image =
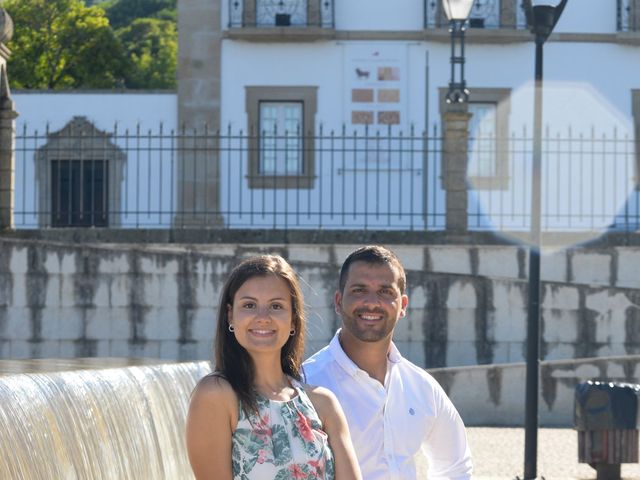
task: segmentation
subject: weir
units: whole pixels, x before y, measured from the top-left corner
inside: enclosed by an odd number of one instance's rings
[[[0,361],[0,478],[28,480],[75,479],[193,479],[187,456],[184,435],[185,420],[191,392],[199,379],[211,371],[210,362],[166,363],[101,358],[97,359]]]

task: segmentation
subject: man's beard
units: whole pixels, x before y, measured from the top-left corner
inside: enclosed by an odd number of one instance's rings
[[[346,329],[355,337],[359,340],[365,342],[376,342],[382,340],[392,332],[394,325],[390,325],[390,320],[387,313],[381,309],[366,309],[362,308],[354,311],[353,314],[347,315],[343,311],[343,322]],[[383,318],[375,322],[380,325],[363,326],[361,322],[367,322],[359,316],[366,313],[379,315]]]

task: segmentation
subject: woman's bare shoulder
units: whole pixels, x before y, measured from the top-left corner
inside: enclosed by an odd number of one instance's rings
[[[237,397],[231,385],[223,376],[215,374],[209,374],[201,379],[195,387],[192,398],[197,398],[205,402],[229,402],[236,403]]]
[[[321,417],[333,414],[336,410],[340,408],[339,403],[334,393],[325,387],[310,385],[305,385],[304,388],[306,393]]]

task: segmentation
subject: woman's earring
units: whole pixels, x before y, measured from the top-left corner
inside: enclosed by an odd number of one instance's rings
[[[236,330],[234,328],[230,323],[228,326],[228,331],[232,333]]]
[[[296,331],[294,328],[290,330],[290,336],[294,336],[296,332]]]

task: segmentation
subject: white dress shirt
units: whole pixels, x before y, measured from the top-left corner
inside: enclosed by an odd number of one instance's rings
[[[426,455],[429,480],[460,479],[471,479],[472,463],[464,425],[457,411],[437,381],[425,371],[403,358],[392,342],[388,358],[388,367],[384,386],[358,367],[344,352],[339,342],[340,329],[329,344],[306,361],[303,366],[307,384],[325,386],[336,395],[345,413],[364,480],[408,480],[417,479],[416,456]]]

